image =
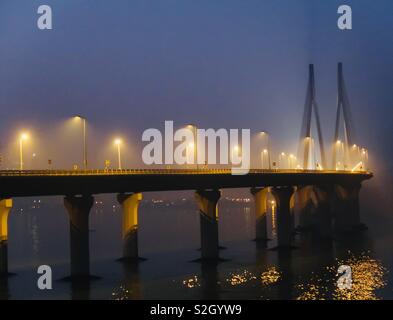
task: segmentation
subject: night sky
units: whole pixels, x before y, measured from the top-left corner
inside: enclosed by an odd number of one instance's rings
[[[49,156],[65,167],[73,163],[67,156],[77,149],[78,158],[81,150],[74,137],[66,139],[57,132],[67,118],[75,114],[85,114],[89,122],[92,164],[101,165],[112,135],[121,133],[131,145],[126,156],[130,167],[140,162],[141,136],[144,130],[151,127],[162,128],[164,120],[174,120],[178,126],[192,122],[203,128],[250,128],[254,131],[266,130],[271,133],[273,142],[279,149],[293,151],[299,135],[306,90],[308,63],[314,63],[316,70],[317,94],[326,142],[331,142],[336,110],[336,63],[342,61],[355,124],[358,143],[368,147],[375,166],[382,170],[393,167],[387,159],[393,155],[392,143],[393,65],[393,2],[389,0],[340,0],[228,0],[222,1],[200,0],[196,1],[96,0],[0,0],[0,148],[10,162],[15,161],[16,131],[26,128],[34,134],[36,146],[46,160]],[[337,7],[345,2],[353,7],[353,31],[340,31],[337,27]],[[38,5],[49,4],[53,10],[53,31],[40,31],[36,26]]]

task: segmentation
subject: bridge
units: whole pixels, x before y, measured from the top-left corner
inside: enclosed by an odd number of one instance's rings
[[[218,204],[222,189],[231,188],[249,188],[255,203],[255,220],[256,241],[267,242],[267,232],[268,194],[274,197],[276,205],[277,243],[277,250],[291,250],[295,228],[294,211],[299,215],[299,230],[304,232],[308,230],[322,240],[332,239],[333,235],[352,232],[360,228],[359,195],[362,183],[374,176],[366,168],[368,157],[366,150],[361,151],[355,141],[348,97],[346,93],[341,62],[338,66],[338,99],[334,140],[332,144],[332,163],[330,167],[327,161],[315,89],[314,67],[310,64],[308,87],[298,150],[298,159],[303,163],[294,165],[292,153],[288,159],[289,169],[283,169],[282,162],[284,153],[278,156],[279,167],[273,160],[269,141],[261,153],[262,169],[251,169],[246,175],[233,175],[231,170],[200,168],[194,169],[93,169],[88,169],[86,141],[86,118],[79,117],[83,122],[84,170],[23,170],[23,134],[20,140],[20,170],[0,170],[0,276],[8,276],[8,218],[12,205],[12,199],[18,197],[41,196],[64,196],[64,204],[70,220],[70,261],[72,278],[88,278],[90,274],[89,245],[89,214],[94,202],[94,194],[115,193],[122,208],[123,261],[136,262],[140,259],[138,252],[138,214],[142,193],[155,191],[188,190],[195,190],[195,199],[200,212],[201,260],[218,262],[219,257],[218,216]],[[313,113],[316,123],[320,157],[317,159],[311,123]],[[344,138],[339,140],[341,123],[344,128]],[[117,141],[119,164],[121,168],[120,153],[120,141]]]
[[[327,185],[355,183],[360,182],[372,176],[370,172],[356,171],[332,171],[326,170],[322,171],[312,170],[275,170],[253,169],[246,175],[233,175],[230,169],[200,169],[196,170],[188,169],[120,169],[101,170],[27,170],[23,171],[15,170],[0,171],[0,194],[3,198],[18,197],[63,195],[80,195],[114,193],[181,190],[217,189],[232,188],[265,187],[312,185]]]
[[[71,278],[85,278],[90,276],[89,245],[89,212],[94,204],[94,194],[117,193],[117,199],[122,208],[123,261],[134,262],[139,261],[138,248],[138,211],[143,192],[174,190],[195,190],[195,199],[200,211],[201,261],[217,261],[219,257],[218,216],[218,204],[221,194],[221,189],[230,188],[249,188],[255,200],[256,241],[267,241],[267,196],[269,192],[274,197],[277,204],[277,249],[290,249],[294,230],[294,216],[295,196],[300,215],[300,228],[311,228],[322,238],[330,238],[335,233],[349,232],[360,226],[359,193],[362,182],[372,177],[372,173],[361,171],[281,170],[267,170],[253,169],[246,175],[233,175],[230,169],[169,170],[125,169],[121,170],[12,170],[0,171],[0,275],[4,276],[8,275],[8,230],[7,221],[12,205],[12,198],[31,196],[64,196],[64,204],[70,220]]]

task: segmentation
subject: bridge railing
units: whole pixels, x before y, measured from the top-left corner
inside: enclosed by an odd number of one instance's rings
[[[188,175],[186,174],[192,175],[215,174],[217,175],[222,174],[227,175],[232,173],[231,169],[216,169],[203,168],[199,169],[98,169],[76,170],[29,170],[0,170],[0,176],[79,176],[102,175],[166,175],[164,174],[172,175],[177,174]],[[368,174],[371,172],[359,171],[354,171],[318,170],[285,169],[251,169],[248,174],[293,174],[297,173],[306,174],[321,174],[325,173],[346,174]]]

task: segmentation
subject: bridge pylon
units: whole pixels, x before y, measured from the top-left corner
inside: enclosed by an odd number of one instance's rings
[[[306,100],[304,108],[303,118],[300,137],[298,153],[299,153],[299,159],[303,161],[303,169],[310,169],[310,157],[314,159],[313,161],[316,162],[315,158],[315,145],[314,141],[312,137],[312,114],[314,113],[316,124],[319,146],[320,152],[320,156],[322,168],[326,168],[327,166],[324,145],[322,132],[319,114],[318,105],[316,99],[315,79],[314,70],[314,65],[310,63],[309,68],[309,76],[307,89]],[[314,164],[317,168],[319,164],[315,163]],[[314,151],[314,155],[313,156],[312,151]]]
[[[89,239],[89,214],[94,202],[94,197],[90,195],[84,195],[82,196],[66,196],[64,199],[64,204],[69,217],[70,227],[70,236],[71,272],[70,279],[85,279],[90,278],[90,262]]]
[[[221,190],[199,190],[195,192],[195,197],[200,213],[201,254],[201,261],[215,261],[219,260],[219,247],[218,224],[218,208],[217,204],[221,196]]]
[[[267,228],[267,217],[268,213],[267,198],[269,191],[269,187],[265,187],[261,188],[251,188],[251,193],[254,197],[255,209],[256,224],[255,229],[255,241],[264,242],[268,241]]]
[[[139,250],[138,245],[138,215],[139,205],[142,199],[142,193],[132,193],[130,194],[118,194],[117,199],[120,204],[122,208],[122,228],[123,250],[123,255],[120,261],[131,262],[136,262],[143,259],[138,254]]]
[[[351,163],[351,154],[350,150],[354,145],[354,130],[350,105],[348,97],[346,90],[344,78],[343,73],[343,64],[339,62],[338,66],[337,81],[337,88],[338,92],[337,99],[337,107],[335,129],[332,154],[333,156],[332,163],[333,161],[333,168],[339,169],[341,168],[346,169],[345,167]],[[342,142],[340,139],[340,134],[341,116],[344,130],[344,138]]]

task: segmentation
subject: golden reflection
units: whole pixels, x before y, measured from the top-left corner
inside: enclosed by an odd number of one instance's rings
[[[243,284],[251,280],[255,280],[257,279],[255,275],[254,275],[250,272],[247,270],[242,271],[244,272],[236,273],[231,273],[228,279],[225,280],[230,283],[233,286],[235,286]]]
[[[236,286],[244,284],[250,281],[255,281],[259,280],[263,286],[267,286],[273,284],[277,282],[281,279],[281,274],[275,266],[270,266],[267,270],[262,272],[259,277],[247,270],[241,271],[237,273],[230,273],[229,277],[225,280],[232,286]]]
[[[281,274],[277,269],[275,266],[270,266],[267,271],[263,272],[260,277],[261,281],[263,285],[268,285],[273,284],[277,282],[281,279]]]
[[[328,274],[322,274],[317,279],[313,278],[307,283],[298,285],[297,288],[300,293],[296,300],[323,300],[327,299],[338,300],[380,300],[375,291],[382,288],[386,285],[385,276],[387,272],[386,268],[378,261],[365,254],[358,256],[351,255],[347,260],[337,260],[335,265],[326,267],[324,271]],[[349,265],[352,270],[352,289],[339,289],[337,286],[337,271],[340,265]]]
[[[274,201],[272,201],[270,202],[271,206],[271,211],[272,229],[272,235],[273,237],[277,235],[276,222],[276,202]]]
[[[319,285],[312,284],[302,285],[302,284],[298,286],[299,290],[303,291],[297,298],[297,300],[326,300],[324,296],[321,292],[322,287]]]
[[[115,300],[129,300],[130,298],[130,292],[124,285],[120,285],[120,287],[113,292],[112,293],[112,299]]]
[[[336,288],[333,294],[333,299],[338,300],[379,300],[375,291],[378,289],[383,288],[386,284],[384,277],[387,271],[381,264],[380,262],[365,255],[363,255],[358,258],[352,256],[346,262],[339,262],[339,265],[346,264],[352,267],[352,279],[353,281],[351,290],[346,289],[342,290]]]
[[[196,275],[188,279],[183,280],[183,285],[188,288],[192,288],[199,287],[201,285],[197,276]]]

